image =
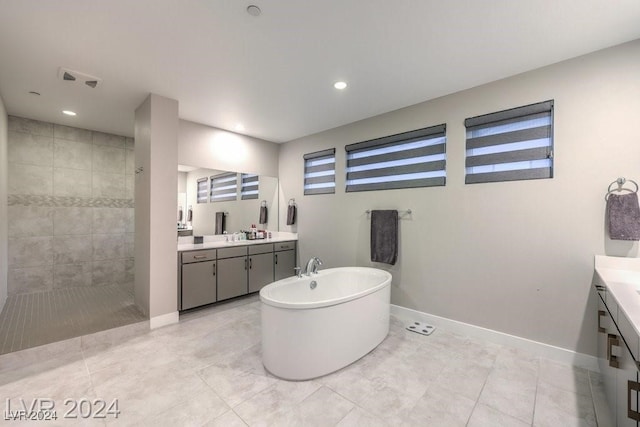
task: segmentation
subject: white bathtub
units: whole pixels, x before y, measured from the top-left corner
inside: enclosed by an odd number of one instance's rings
[[[262,350],[263,364],[270,373],[281,378],[293,380],[305,380],[328,374],[344,367],[364,356],[382,342],[389,330],[390,296],[391,273],[378,269],[361,267],[344,267],[321,270],[317,275],[287,278],[267,285],[260,292],[262,315]],[[311,289],[311,281],[318,283],[315,289]]]

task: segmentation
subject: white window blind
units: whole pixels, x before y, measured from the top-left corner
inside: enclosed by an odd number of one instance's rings
[[[350,192],[407,188],[438,186],[443,186],[446,182],[446,124],[429,127],[345,146],[347,154],[347,176],[346,191]]]
[[[256,174],[247,174],[243,173],[241,176],[241,200],[257,199],[259,195],[259,176]]]
[[[304,195],[327,194],[335,193],[335,148],[325,150],[304,155],[305,166],[304,171]]]
[[[553,100],[470,118],[465,120],[466,132],[466,170],[465,183],[476,183],[551,178],[553,177]]]
[[[210,195],[210,202],[234,201],[237,200],[238,186],[236,173],[224,173],[210,177],[211,186]]]
[[[204,177],[206,178],[201,178],[197,180],[197,203],[207,203],[208,199],[208,187],[207,189],[208,178]]]

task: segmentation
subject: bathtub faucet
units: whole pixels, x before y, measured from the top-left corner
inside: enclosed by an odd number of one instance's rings
[[[313,274],[317,274],[317,267],[322,265],[323,264],[321,260],[317,257],[311,257],[306,266],[306,270],[305,273],[308,277],[309,276],[313,273]]]

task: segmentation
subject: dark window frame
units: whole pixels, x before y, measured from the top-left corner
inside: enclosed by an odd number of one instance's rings
[[[215,203],[227,201],[236,201],[238,197],[238,177],[236,172],[227,172],[215,175],[210,177],[210,184],[209,199],[211,203]],[[232,182],[231,177],[233,177],[235,184],[233,187],[235,190],[231,196],[231,194],[224,184],[220,185],[221,182]],[[220,198],[219,194],[227,194],[227,196]]]
[[[205,177],[197,179],[197,187],[196,192],[197,204],[208,203],[209,199],[209,190],[208,186],[209,178]],[[204,183],[204,186],[201,185]]]
[[[446,186],[446,123],[352,144],[345,146],[346,156],[346,192],[353,192],[442,186]]]
[[[259,198],[259,175],[257,174],[241,173],[240,184],[240,190],[241,200],[251,200]],[[247,194],[250,190],[251,194]]]
[[[332,148],[303,155],[304,163],[304,178],[303,185],[304,195],[335,194],[335,167],[336,163],[335,148]],[[314,175],[319,173],[319,177]]]
[[[466,119],[465,184],[554,178],[554,100],[546,101],[505,110]],[[500,127],[506,131],[499,131]]]

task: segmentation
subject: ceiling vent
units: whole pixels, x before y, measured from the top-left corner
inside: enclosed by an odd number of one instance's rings
[[[100,78],[76,71],[60,67],[59,69],[58,76],[61,80],[74,83],[78,83],[83,84],[91,88],[96,88],[101,85],[102,81]]]

